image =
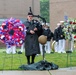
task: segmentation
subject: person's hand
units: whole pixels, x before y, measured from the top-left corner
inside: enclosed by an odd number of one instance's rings
[[[32,34],[36,33],[32,30],[30,30],[30,33]]]
[[[34,31],[37,31],[37,28],[35,26]]]

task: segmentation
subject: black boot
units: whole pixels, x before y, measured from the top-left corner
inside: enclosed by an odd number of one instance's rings
[[[36,54],[33,54],[32,56],[32,60],[31,64],[33,64],[35,59]]]
[[[27,58],[27,64],[30,65],[30,56],[26,56]]]

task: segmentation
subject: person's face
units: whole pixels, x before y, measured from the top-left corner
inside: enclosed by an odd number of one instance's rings
[[[28,15],[27,17],[30,22],[33,18],[33,16],[32,15]]]
[[[64,28],[64,25],[61,25],[62,28]]]

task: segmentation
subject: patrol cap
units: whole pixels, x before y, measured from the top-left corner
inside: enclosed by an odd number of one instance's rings
[[[62,24],[58,23],[57,22],[57,26],[60,26]]]
[[[45,23],[42,23],[42,25],[45,25]]]
[[[49,26],[49,23],[46,23],[47,26]]]
[[[60,24],[63,24],[64,22],[65,21],[60,21]]]

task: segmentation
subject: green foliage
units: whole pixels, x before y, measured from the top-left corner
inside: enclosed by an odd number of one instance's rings
[[[45,18],[47,23],[48,21],[49,23],[49,0],[40,0],[40,8],[41,16]]]

